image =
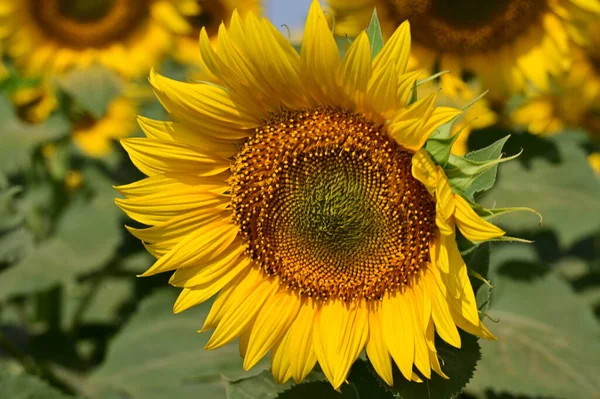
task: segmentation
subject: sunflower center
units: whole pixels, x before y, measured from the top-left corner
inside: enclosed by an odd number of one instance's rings
[[[115,0],[59,0],[58,5],[60,14],[67,18],[79,21],[96,21],[101,19],[107,15],[110,10],[114,7]]]
[[[140,27],[146,21],[149,14],[149,0],[29,0],[29,10],[33,19],[42,33],[67,47],[80,48],[103,46],[126,39]]]
[[[374,125],[360,115],[326,107],[315,109],[283,112],[271,118],[257,129],[241,150],[232,169],[232,204],[235,219],[248,242],[248,254],[267,274],[278,277],[281,283],[304,296],[320,299],[335,297],[348,301],[358,298],[373,300],[381,299],[386,292],[398,290],[410,284],[416,274],[429,260],[429,243],[435,228],[435,204],[424,186],[411,176],[411,155],[387,137],[380,127]]]
[[[468,54],[492,50],[513,42],[520,37],[532,26],[538,22],[542,14],[546,11],[548,0],[487,0],[483,1],[463,0],[392,0],[392,8],[399,22],[410,18],[413,38],[417,43],[441,52]]]

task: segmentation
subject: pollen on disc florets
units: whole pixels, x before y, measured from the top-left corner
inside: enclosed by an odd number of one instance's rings
[[[376,126],[360,115],[328,107],[280,112],[256,129],[240,151],[232,168],[232,204],[235,219],[248,242],[248,254],[267,274],[278,277],[280,282],[301,295],[318,299],[339,298],[347,301],[359,298],[371,300],[381,299],[386,292],[399,290],[408,285],[429,260],[429,243],[435,228],[435,203],[425,187],[411,176],[411,154],[390,139],[380,126]]]

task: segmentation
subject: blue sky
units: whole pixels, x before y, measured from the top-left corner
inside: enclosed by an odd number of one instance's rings
[[[281,28],[282,23],[289,26],[292,31],[303,26],[311,1],[312,0],[265,0],[267,15],[274,25],[284,32],[286,28]]]

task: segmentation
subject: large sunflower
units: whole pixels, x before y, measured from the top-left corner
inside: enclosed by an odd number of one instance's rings
[[[353,35],[367,25],[373,8],[377,7],[380,16],[384,18],[383,26],[388,35],[406,18],[412,22],[413,60],[414,66],[432,68],[437,64],[441,70],[450,70],[458,74],[465,70],[473,72],[483,79],[484,87],[491,89],[493,96],[501,97],[523,89],[529,80],[541,90],[549,87],[549,75],[558,74],[570,66],[570,38],[580,41],[586,40],[580,31],[585,22],[600,18],[600,2],[596,0],[488,0],[484,1],[462,0],[454,1],[438,0],[328,0],[334,11],[337,33]],[[452,90],[451,81],[445,82],[446,77],[441,77],[447,90]]]
[[[176,5],[190,0],[18,0],[0,0],[0,21],[8,35],[7,52],[28,75],[42,75],[48,73],[60,73],[72,67],[86,67],[93,63],[98,63],[127,77],[144,76],[172,46],[174,33],[185,31],[188,27],[180,21]]]
[[[504,235],[503,231],[480,218],[463,197],[453,192],[443,169],[434,163],[422,146],[438,126],[458,116],[459,110],[435,106],[435,93],[406,107],[416,73],[405,73],[410,47],[410,27],[402,23],[373,61],[368,36],[361,32],[342,59],[317,0],[310,8],[300,55],[272,24],[250,13],[242,20],[235,11],[228,29],[220,28],[215,51],[204,28],[200,36],[200,50],[205,63],[224,85],[180,83],[154,73],[149,77],[159,99],[171,115],[172,122],[139,119],[147,137],[121,140],[133,162],[148,178],[117,188],[126,198],[115,201],[132,218],[152,227],[130,230],[158,260],[143,275],[174,271],[170,283],[183,289],[173,309],[178,313],[218,295],[201,330],[215,329],[205,348],[215,349],[239,337],[244,369],[249,369],[271,350],[272,371],[277,382],[304,379],[317,362],[335,388],[343,383],[353,362],[364,348],[375,369],[386,382],[392,384],[392,358],[406,379],[430,378],[432,370],[444,377],[434,343],[434,333],[455,347],[462,345],[457,327],[485,338],[494,338],[481,322],[467,271],[456,244],[457,227],[468,240],[481,241]]]

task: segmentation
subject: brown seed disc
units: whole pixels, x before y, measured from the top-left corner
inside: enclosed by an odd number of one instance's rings
[[[513,43],[530,28],[539,22],[541,17],[548,8],[548,0],[390,0],[390,11],[395,14],[394,19],[400,22],[409,19],[411,23],[411,32],[414,41],[426,47],[442,52],[467,55],[496,49],[505,45]]]
[[[256,129],[241,150],[232,169],[232,204],[235,219],[248,242],[248,254],[270,275],[277,276],[284,285],[304,296],[320,299],[335,297],[348,301],[358,298],[373,300],[381,299],[386,292],[394,292],[411,283],[413,276],[429,262],[429,243],[435,228],[435,202],[423,185],[411,176],[412,155],[389,138],[386,133],[360,115],[326,107],[316,109],[281,112]]]
[[[98,47],[126,39],[147,21],[149,16],[149,0],[21,0],[29,2],[29,12],[43,34],[67,47],[77,48]]]

